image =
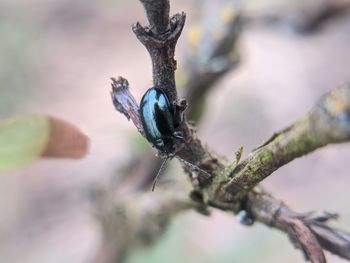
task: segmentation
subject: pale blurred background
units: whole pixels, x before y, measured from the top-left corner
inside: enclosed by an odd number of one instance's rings
[[[132,158],[135,148],[132,137],[137,137],[134,126],[115,111],[110,98],[110,77],[125,76],[129,81],[137,101],[152,83],[150,58],[145,49],[137,40],[131,30],[131,24],[137,21],[146,24],[142,6],[138,1],[118,0],[86,1],[78,0],[0,0],[0,118],[29,113],[49,114],[60,117],[75,124],[89,136],[91,148],[87,157],[81,160],[43,159],[20,171],[0,174],[0,263],[69,262],[76,263],[91,262],[99,249],[102,238],[99,225],[91,214],[86,197],[86,189],[112,174],[123,164]],[[244,146],[246,155],[275,131],[283,128],[308,111],[321,95],[340,84],[350,81],[350,12],[345,13],[324,23],[320,29],[309,35],[299,35],[286,27],[254,24],[245,27],[239,43],[241,65],[224,77],[212,91],[206,113],[198,128],[199,137],[215,151],[230,158],[240,146]],[[204,217],[194,212],[183,213],[174,220],[166,233],[153,248],[136,250],[128,259],[128,263],[157,262],[202,262],[209,263],[240,262],[303,262],[302,254],[293,248],[285,235],[259,224],[249,227],[241,226],[231,214],[217,211],[210,217]],[[324,210],[339,212],[341,216],[336,225],[350,230],[349,186],[350,182],[349,170],[350,144],[329,146],[287,165],[276,172],[262,184],[297,211]],[[266,0],[248,2],[247,10],[255,15],[303,1]],[[199,0],[172,0],[171,13],[186,11],[188,26],[198,14]],[[180,39],[176,55],[180,69],[185,48],[186,28]],[[327,253],[328,262],[346,262]],[[174,169],[181,171],[174,160]]]

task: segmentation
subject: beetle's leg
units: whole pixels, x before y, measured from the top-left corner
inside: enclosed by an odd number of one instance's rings
[[[173,133],[173,137],[178,139],[182,141],[184,144],[186,142],[181,131],[176,131]]]
[[[166,159],[167,158],[172,159],[176,156],[175,153],[167,153]]]
[[[160,139],[156,139],[155,144],[156,145],[160,147],[163,147],[164,146],[164,142],[163,139],[159,138]]]

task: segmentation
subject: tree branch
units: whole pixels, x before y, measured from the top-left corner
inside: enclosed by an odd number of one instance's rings
[[[350,245],[349,234],[328,227],[324,223],[332,217],[327,214],[320,216],[307,216],[293,212],[289,208],[266,193],[252,188],[278,168],[292,160],[327,144],[346,141],[350,139],[350,86],[343,86],[327,94],[308,115],[302,118],[286,129],[276,134],[264,144],[251,153],[249,157],[239,164],[240,151],[233,162],[229,166],[223,158],[219,158],[208,149],[204,147],[195,134],[194,129],[185,122],[180,128],[186,143],[179,145],[177,155],[187,161],[196,165],[212,174],[211,180],[199,172],[197,176],[192,175],[192,171],[188,170],[193,188],[190,196],[192,200],[172,194],[165,196],[165,192],[156,191],[162,196],[133,192],[130,198],[124,198],[117,203],[117,211],[124,211],[121,215],[123,221],[113,220],[116,224],[126,226],[123,230],[127,232],[127,236],[135,236],[141,240],[146,237],[146,241],[152,242],[161,232],[154,230],[153,224],[164,226],[163,221],[158,219],[169,219],[180,211],[190,208],[197,208],[202,211],[208,206],[237,213],[244,210],[256,220],[289,233],[295,244],[304,250],[308,258],[313,262],[325,262],[321,247],[346,258],[350,258],[345,249]],[[132,27],[138,39],[145,45],[150,54],[153,67],[153,79],[154,85],[164,90],[173,104],[178,106],[174,74],[176,63],[174,59],[175,47],[177,40],[181,33],[185,20],[185,13],[177,14],[169,20],[169,26],[165,32],[164,30],[164,19],[157,20],[153,11],[156,3],[168,3],[164,1],[143,1],[151,24],[150,28],[142,27],[138,22]],[[122,78],[113,81],[112,99],[116,109],[132,120],[142,135],[143,131],[138,114],[138,105],[129,90],[127,81]],[[155,207],[148,207],[152,202],[143,204],[144,198],[158,199],[153,202],[159,204]],[[110,210],[101,213],[108,216],[108,220],[113,219],[113,214],[108,214]],[[140,222],[132,222],[132,218],[143,218]],[[108,226],[109,222],[104,222],[102,217],[103,226]],[[162,12],[166,13],[167,8],[165,4]],[[134,240],[125,240],[130,245]],[[126,235],[115,235],[108,231],[113,237]],[[158,22],[163,26],[157,27]],[[137,210],[137,216],[133,214]]]
[[[330,143],[340,143],[350,140],[350,85],[345,85],[335,89],[323,97],[311,111],[310,113],[303,117],[287,128],[275,134],[261,146],[251,153],[249,157],[238,166],[231,175],[232,179],[224,188],[233,195],[233,200],[245,195],[248,192],[256,185],[280,167],[296,158],[300,157]]]
[[[329,219],[335,218],[334,214],[327,213],[315,214],[317,213],[299,214],[292,211],[281,202],[265,192],[260,192],[258,188],[249,191],[244,185],[238,185],[243,181],[234,181],[235,177],[241,175],[242,171],[246,171],[246,178],[252,182],[257,178],[262,180],[287,161],[300,156],[327,144],[347,141],[349,137],[350,125],[350,86],[342,86],[325,95],[309,114],[298,121],[293,125],[274,136],[252,153],[250,157],[237,166],[239,160],[240,150],[237,154],[236,160],[229,166],[225,166],[221,160],[204,148],[188,126],[188,137],[192,140],[189,144],[188,149],[179,152],[184,159],[200,165],[203,169],[210,170],[214,176],[213,181],[208,181],[206,177],[190,177],[194,188],[191,194],[192,199],[199,211],[204,211],[206,205],[223,210],[230,210],[237,213],[243,209],[256,220],[270,226],[275,227],[290,234],[297,241],[293,242],[303,249],[312,262],[323,262],[319,246],[333,253],[350,260],[350,234],[330,227],[325,224]],[[135,105],[131,106],[127,104],[127,108],[121,109],[124,105],[118,100],[130,102],[135,100],[122,98],[119,96],[132,96],[130,92],[118,92],[112,91],[114,102],[120,104],[115,107],[127,116],[129,115],[128,110],[134,111]],[[274,150],[275,158],[261,158],[261,151],[270,151]],[[246,168],[255,165],[260,165],[262,169],[257,171]],[[126,83],[123,79],[119,78],[116,82]],[[311,233],[316,236],[317,242],[312,239]],[[235,176],[229,182],[229,175]],[[172,200],[164,200],[170,205]]]

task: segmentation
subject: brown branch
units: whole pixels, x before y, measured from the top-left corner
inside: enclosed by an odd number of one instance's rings
[[[319,242],[323,248],[333,253],[334,254],[346,259],[350,260],[350,233],[339,229],[333,228],[323,224],[319,224],[315,223],[310,226],[311,231],[316,235]]]
[[[277,220],[283,221],[290,226],[289,234],[294,241],[295,239],[295,245],[303,250],[305,254],[306,259],[314,263],[326,263],[326,259],[324,254],[322,248],[310,229],[299,219],[295,218],[285,218],[279,215]]]

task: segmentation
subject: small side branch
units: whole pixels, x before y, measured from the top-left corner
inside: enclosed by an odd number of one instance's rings
[[[122,77],[117,78],[119,79],[112,78],[112,86],[111,97],[116,110],[123,114],[129,120],[131,119],[138,130],[143,135],[143,128],[139,114],[139,108],[137,103],[135,99],[129,90],[129,84],[127,80]]]
[[[300,247],[304,253],[306,260],[310,260],[311,262],[318,263],[326,263],[326,259],[324,254],[322,248],[310,229],[306,226],[302,220],[296,218],[292,218],[286,217],[286,218],[279,216],[277,219],[289,226],[288,232],[291,238],[294,242],[294,245],[299,248]]]

